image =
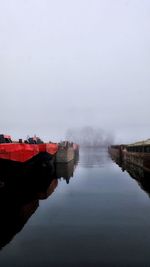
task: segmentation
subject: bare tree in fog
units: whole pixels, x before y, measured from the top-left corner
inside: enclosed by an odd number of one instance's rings
[[[84,126],[86,127],[78,128],[69,128],[66,134],[66,139],[69,141],[77,143],[81,146],[88,147],[105,147],[113,143],[114,143],[114,139],[113,135],[107,132],[102,129],[98,128],[94,128],[90,126]]]

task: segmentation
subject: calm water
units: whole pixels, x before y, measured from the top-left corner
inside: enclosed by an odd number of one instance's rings
[[[75,167],[70,163],[69,169],[65,168],[57,167],[57,172],[48,186],[48,181],[46,186],[29,189],[30,183],[24,193],[20,185],[15,189],[3,190],[3,185],[1,185],[0,196],[0,207],[1,211],[0,234],[0,266],[18,267],[27,266],[38,267],[73,266],[103,266],[137,266],[150,266],[150,218],[149,175],[144,173],[133,166],[123,167],[121,168],[109,158],[107,152],[98,150],[87,149],[80,151],[79,164]],[[62,176],[67,179],[55,179]]]

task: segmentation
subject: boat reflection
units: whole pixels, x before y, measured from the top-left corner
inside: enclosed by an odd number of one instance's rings
[[[56,163],[56,175],[57,179],[59,179],[64,178],[62,179],[66,180],[66,183],[69,183],[70,178],[74,176],[73,175],[75,168],[74,160],[71,161],[67,163]]]
[[[141,167],[134,164],[130,163],[126,161],[122,161],[114,158],[113,159],[117,165],[121,168],[123,172],[126,171],[130,176],[131,177],[136,180],[141,188],[142,189],[147,193],[150,198],[150,172],[148,171],[147,171]]]
[[[31,173],[30,172],[28,177],[26,173],[19,177],[19,173],[14,173],[10,174],[8,170],[7,174],[2,173],[0,176],[0,212],[1,216],[0,225],[0,249],[1,249],[10,242],[17,233],[20,232],[29,219],[36,211],[39,205],[39,201],[47,198],[52,195],[59,183],[60,178],[64,178],[68,184],[71,177],[72,177],[75,169],[76,164],[74,161],[67,164],[56,165],[55,168],[47,167],[40,173],[36,172],[36,176]]]

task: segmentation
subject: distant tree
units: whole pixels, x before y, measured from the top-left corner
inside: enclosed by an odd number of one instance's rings
[[[67,130],[66,135],[66,139],[71,142],[77,143],[81,146],[87,147],[105,147],[113,143],[114,138],[112,134],[106,132],[102,129],[98,128],[94,128],[90,126],[84,126],[86,127],[78,128],[72,128]]]

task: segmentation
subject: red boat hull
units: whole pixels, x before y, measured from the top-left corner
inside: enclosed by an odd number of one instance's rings
[[[58,149],[58,145],[56,144],[34,144],[16,143],[3,143],[5,144],[0,144],[0,159],[12,161],[17,162],[24,163],[30,160],[39,154],[44,153],[45,153],[51,157],[55,155]]]

